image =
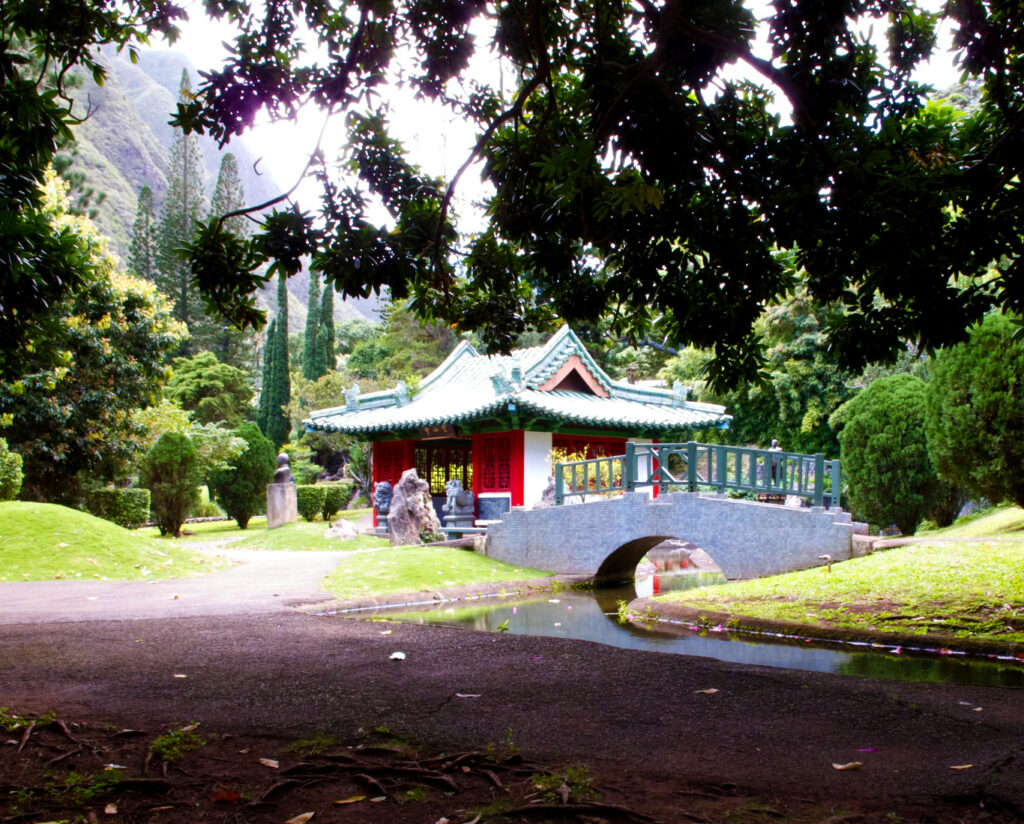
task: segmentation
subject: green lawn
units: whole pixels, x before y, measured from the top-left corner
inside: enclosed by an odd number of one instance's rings
[[[387,540],[368,535],[361,535],[354,539],[343,541],[339,539],[326,537],[328,525],[322,521],[308,522],[301,520],[270,530],[266,529],[266,517],[260,516],[250,520],[246,530],[239,529],[234,521],[214,521],[184,524],[180,540],[168,536],[160,537],[156,528],[147,528],[138,531],[163,542],[176,543],[184,542],[193,543],[228,544],[233,548],[261,550],[319,551],[330,550],[348,550],[387,546]],[[340,517],[350,521],[357,521],[370,512],[369,508],[345,511]]]
[[[127,580],[131,579],[180,577],[207,573],[228,566],[228,561],[204,556],[192,550],[144,536],[83,512],[58,505],[15,501],[0,503],[0,582],[61,579]]]
[[[388,548],[372,552],[354,553],[346,558],[324,582],[324,586],[342,600],[383,594],[443,589],[462,585],[518,581],[550,576],[550,572],[514,566],[497,561],[468,550],[445,547],[412,546]]]
[[[1009,537],[1016,533],[1024,533],[1024,509],[1014,506],[996,508],[979,514],[969,515],[946,528],[919,531],[917,535],[927,537],[940,536],[946,538],[952,537],[973,538],[998,536]]]
[[[907,633],[917,635],[935,634],[1000,643],[1024,643],[1024,539],[1005,527],[1019,522],[1021,510],[1001,510],[989,516],[932,535],[937,536],[968,537],[961,531],[969,525],[971,535],[1003,536],[1001,541],[930,542],[876,552],[869,556],[833,564],[830,573],[825,567],[698,590],[669,593],[656,599],[741,617],[772,619],[823,627]]]

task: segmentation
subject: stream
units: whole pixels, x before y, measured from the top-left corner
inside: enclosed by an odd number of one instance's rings
[[[1024,689],[1024,661],[969,656],[955,652],[936,653],[896,647],[877,648],[872,645],[816,641],[804,638],[784,638],[735,633],[720,628],[699,631],[661,622],[648,627],[618,620],[619,605],[634,598],[674,589],[714,585],[725,581],[721,573],[700,571],[659,562],[656,570],[646,560],[639,569],[635,586],[584,591],[567,590],[531,594],[527,596],[497,596],[422,609],[412,604],[403,607],[359,611],[358,616],[386,617],[390,620],[444,625],[479,631],[571,638],[631,649],[711,657],[726,662],[913,681],[925,681]]]

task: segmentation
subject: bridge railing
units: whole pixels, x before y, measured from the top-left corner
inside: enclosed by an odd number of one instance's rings
[[[560,505],[570,498],[585,499],[587,495],[632,491],[655,486],[661,491],[712,489],[720,492],[735,491],[783,497],[793,495],[809,499],[814,505],[823,506],[827,497],[838,504],[841,485],[840,461],[825,459],[823,453],[809,454],[715,444],[705,444],[692,441],[684,443],[642,444],[627,441],[625,454],[572,462],[556,463],[554,468],[556,505]]]

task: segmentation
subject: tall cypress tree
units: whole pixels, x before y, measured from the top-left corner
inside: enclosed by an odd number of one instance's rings
[[[273,382],[274,358],[277,343],[276,326],[276,317],[268,326],[266,339],[264,345],[264,360],[262,373],[261,388],[256,421],[263,434],[267,434],[268,413],[270,406]]]
[[[318,340],[320,375],[334,371],[336,365],[334,315],[334,289],[332,284],[326,283],[324,289],[319,313],[320,321]]]
[[[266,429],[266,437],[272,441],[278,449],[287,441],[290,431],[290,421],[287,407],[290,401],[290,378],[288,344],[288,304],[285,278],[283,274],[279,276],[277,297],[278,305],[275,333],[276,338],[270,382]]]
[[[302,356],[302,374],[308,380],[317,380],[325,371],[321,366],[321,348],[319,339],[320,325],[320,293],[319,278],[315,272],[310,273],[306,320],[304,332]]]
[[[168,172],[168,187],[163,208],[158,243],[158,286],[173,301],[175,318],[188,325],[194,339],[183,348],[184,354],[192,354],[197,348],[195,337],[197,323],[204,318],[205,313],[199,297],[191,287],[191,271],[188,262],[179,257],[178,250],[191,241],[197,224],[204,212],[203,182],[205,165],[198,136],[177,130],[169,153]],[[190,101],[191,93],[188,71],[182,71],[179,102],[184,103]]]
[[[157,260],[158,254],[157,229],[152,190],[143,184],[138,196],[136,216],[133,225],[132,234],[127,261],[127,268],[138,276],[156,283],[158,276]]]

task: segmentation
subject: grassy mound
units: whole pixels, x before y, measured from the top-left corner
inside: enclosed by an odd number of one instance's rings
[[[207,573],[226,565],[225,561],[204,557],[193,551],[164,542],[158,542],[86,513],[58,505],[15,501],[0,503],[0,582],[61,579],[123,580],[180,577]]]

